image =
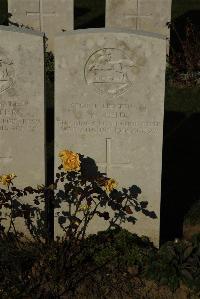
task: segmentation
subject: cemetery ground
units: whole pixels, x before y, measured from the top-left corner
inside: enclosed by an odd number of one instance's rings
[[[1,298],[111,298],[159,298],[181,299],[188,298],[198,299],[200,295],[200,235],[196,234],[190,241],[185,239],[165,242],[158,250],[146,237],[140,237],[121,228],[120,224],[125,221],[132,222],[133,226],[137,219],[137,212],[143,212],[147,217],[156,218],[155,213],[148,209],[148,202],[140,201],[137,196],[142,192],[136,185],[126,189],[118,190],[116,182],[112,179],[108,179],[105,174],[101,174],[93,161],[87,157],[68,151],[62,151],[59,155],[62,161],[59,167],[54,184],[50,186],[38,186],[35,190],[30,186],[20,190],[14,186],[15,175],[4,176],[0,177],[2,187],[0,191],[1,205],[12,210],[9,218],[10,224],[8,232],[4,232],[3,227],[4,223],[1,217],[0,238],[0,292]],[[62,210],[58,217],[58,221],[65,234],[62,238],[58,238],[54,241],[49,235],[46,217],[37,207],[44,199],[49,203],[55,190],[55,195],[52,201],[54,207]],[[108,229],[97,234],[86,237],[87,226],[95,215],[103,219],[107,224]],[[23,217],[27,228],[32,238],[28,238],[16,231],[15,220],[19,217]],[[34,202],[36,206],[24,205],[22,197],[28,194],[34,194]],[[107,212],[109,206],[114,212],[114,216]],[[71,208],[61,208],[63,202]],[[33,215],[37,216],[37,221],[33,221]],[[97,198],[94,206],[92,198]]]
[[[41,242],[37,237],[42,231],[31,231],[36,238],[34,242],[23,242],[14,234],[4,235],[1,229],[0,252],[0,298],[4,299],[27,298],[64,298],[117,298],[150,299],[195,299],[200,298],[200,200],[199,192],[200,140],[199,130],[200,126],[200,91],[199,78],[193,76],[194,72],[198,73],[199,69],[196,69],[196,64],[193,59],[194,69],[180,71],[176,64],[169,66],[166,77],[167,83],[165,105],[164,139],[163,144],[162,202],[161,211],[161,246],[159,250],[145,237],[139,237],[119,228],[88,237],[81,242],[75,238],[71,237],[62,242]],[[49,129],[47,133],[48,143],[48,168],[52,171],[53,145],[53,137],[51,133],[53,129],[53,73],[54,67],[52,55],[47,55],[47,91],[49,100],[47,104]],[[182,9],[187,10],[187,1],[182,0]],[[78,27],[86,23],[80,15]],[[174,4],[174,15],[178,14],[179,7]],[[96,22],[103,18],[97,13]],[[196,1],[191,0],[190,4],[196,6]],[[51,188],[44,193],[51,195]],[[42,218],[42,225],[46,228],[44,218]],[[188,51],[189,56],[191,52],[191,47]],[[34,190],[30,189],[25,192],[31,192]],[[80,13],[84,12],[83,8]],[[27,224],[29,220],[27,216]]]

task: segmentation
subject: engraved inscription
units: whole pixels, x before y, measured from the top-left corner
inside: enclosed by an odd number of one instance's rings
[[[59,117],[56,118],[57,125],[60,130],[67,134],[88,134],[108,136],[119,135],[146,134],[150,135],[159,133],[162,127],[162,123],[157,119],[151,119],[147,120],[147,113],[149,109],[145,103],[82,103],[76,102],[70,104],[67,109],[69,113],[68,118],[64,119]],[[138,115],[139,119],[133,118],[133,115]],[[76,116],[80,116],[81,114],[81,118]]]
[[[0,94],[4,92],[10,88],[13,85],[14,81],[14,71],[13,62],[9,59],[6,56],[2,51],[0,48]]]
[[[23,108],[29,104],[27,102],[23,103],[18,103],[14,101],[9,101],[7,102],[4,101],[0,102],[0,132],[7,131],[25,131],[23,130],[33,131],[37,129],[40,125],[40,121],[41,120],[36,117],[30,115],[30,116],[23,112],[27,109]]]
[[[63,131],[68,134],[91,134],[104,135],[108,134],[113,135],[123,135],[144,134],[155,134],[159,132],[161,127],[161,123],[157,121],[111,121],[108,120],[104,121],[73,121],[57,119],[57,124],[59,128]]]
[[[86,63],[85,68],[85,79],[88,85],[92,85],[100,94],[106,94],[112,96],[117,96],[122,94],[127,91],[129,87],[133,85],[134,77],[134,71],[136,67],[131,59],[127,55],[124,51],[118,49],[112,48],[105,48],[97,51],[91,55]]]

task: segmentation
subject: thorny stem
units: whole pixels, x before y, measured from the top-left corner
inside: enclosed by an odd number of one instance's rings
[[[120,216],[119,213],[117,217],[116,216],[114,221],[113,218],[114,220],[114,216],[110,222],[110,224],[108,228],[107,227],[107,232],[112,226],[112,225],[116,223]],[[128,198],[127,198],[125,203],[123,207],[122,205],[122,209],[126,206],[128,202]]]
[[[10,230],[12,226],[14,231],[15,235],[15,238],[19,246],[20,246],[21,248],[20,243],[17,237],[17,233],[13,219],[12,213],[13,211],[13,200],[14,196],[12,197],[10,197],[10,207],[11,211],[9,216],[10,218],[10,224],[8,229],[8,233]],[[10,187],[8,184],[8,190],[10,193]]]

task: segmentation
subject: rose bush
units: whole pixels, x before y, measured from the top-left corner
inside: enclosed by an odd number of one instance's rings
[[[99,217],[108,223],[107,228],[108,229],[120,227],[123,223],[128,222],[134,224],[137,220],[136,213],[140,212],[151,218],[156,218],[156,214],[154,212],[147,209],[148,203],[147,201],[140,201],[139,196],[141,192],[140,188],[134,185],[127,189],[123,187],[121,191],[117,189],[118,184],[115,179],[107,177],[106,173],[100,173],[94,160],[77,153],[65,149],[58,154],[61,160],[61,165],[58,167],[59,171],[56,175],[56,180],[54,184],[55,193],[54,206],[56,213],[56,218],[63,231],[63,236],[65,236],[69,239],[82,239],[86,236],[88,227],[93,218]]]

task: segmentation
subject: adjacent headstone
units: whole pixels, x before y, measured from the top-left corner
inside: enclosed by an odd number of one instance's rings
[[[11,15],[10,21],[17,24],[27,26],[35,30],[38,30],[45,33],[48,39],[48,49],[53,51],[54,45],[54,41],[53,43],[55,33],[74,29],[73,28],[73,5],[74,0],[13,0],[8,0],[8,10]]]
[[[171,21],[171,6],[172,0],[106,0],[106,27],[121,28],[127,28],[137,30],[142,30],[150,32],[153,32],[165,35],[169,37],[170,33],[167,23]]]
[[[56,38],[55,59],[55,74],[56,78],[55,95],[55,157],[58,157],[58,152],[64,149],[68,149],[94,159],[102,172],[106,171],[108,176],[117,180],[121,186],[129,187],[137,184],[142,190],[141,199],[149,201],[149,209],[156,212],[158,219],[154,220],[138,214],[139,220],[136,225],[126,224],[126,228],[141,235],[147,235],[157,246],[159,241],[159,225],[160,203],[163,124],[166,54],[166,41],[164,36],[136,31],[106,30],[81,30],[60,35]],[[89,228],[89,233],[94,233],[105,228],[100,219],[96,219]],[[60,235],[59,225],[55,226],[56,234]],[[56,159],[56,167],[61,163]]]
[[[44,38],[42,34],[27,30],[12,30],[12,28],[7,26],[0,26],[0,120],[0,175],[14,173],[18,176],[14,181],[15,185],[19,188],[23,188],[27,186],[37,187],[37,184],[41,185],[45,183],[45,151],[44,98]]]

